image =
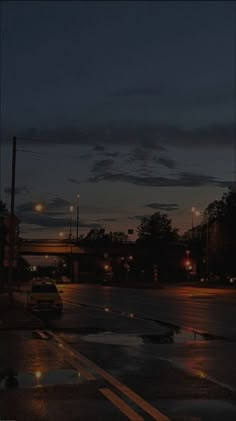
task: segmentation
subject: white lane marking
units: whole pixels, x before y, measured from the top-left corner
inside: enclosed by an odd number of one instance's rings
[[[78,351],[73,349],[71,346],[67,345],[65,341],[57,337],[52,331],[48,331],[50,335],[54,338],[58,345],[63,344],[64,349],[69,352],[73,351],[78,357],[80,361],[95,371],[109,383],[115,387],[121,392],[125,395],[138,406],[151,416],[154,420],[159,421],[170,421],[170,419],[150,404],[142,398],[131,389],[119,381],[114,377],[87,358],[82,354]]]
[[[108,399],[113,403],[113,405],[117,407],[126,417],[132,421],[144,421],[144,418],[142,417],[135,411],[129,406],[113,392],[110,389],[106,388],[100,388],[99,391]]]
[[[160,360],[162,360],[168,362],[173,366],[182,370],[187,373],[191,374],[195,377],[199,378],[204,379],[225,389],[226,389],[231,392],[236,392],[236,388],[225,383],[220,381],[213,377],[208,375],[207,373],[199,369],[200,370],[189,367],[186,367],[184,363],[172,360],[167,358],[161,357],[156,357]]]

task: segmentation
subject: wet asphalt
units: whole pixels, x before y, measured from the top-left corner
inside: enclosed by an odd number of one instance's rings
[[[236,349],[235,312],[236,291],[232,290],[213,290],[183,287],[153,290],[137,290],[94,286],[79,285],[75,286],[60,286],[64,303],[64,312],[61,319],[49,314],[39,315],[39,324],[37,328],[22,325],[16,329],[1,331],[0,362],[0,419],[13,420],[94,420],[156,419],[189,420],[234,420],[236,415],[235,397],[236,381],[235,353]],[[17,301],[24,303],[25,293],[17,294]]]

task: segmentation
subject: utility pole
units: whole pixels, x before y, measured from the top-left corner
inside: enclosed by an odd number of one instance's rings
[[[207,280],[209,280],[209,219],[208,210],[207,212],[207,221],[206,238],[206,270]]]
[[[10,219],[10,242],[9,257],[8,278],[8,294],[9,302],[12,303],[13,301],[12,283],[13,279],[13,262],[14,258],[15,236],[15,217],[14,213],[15,207],[15,184],[16,162],[16,138],[17,137],[13,136],[12,151],[12,164],[11,185],[11,198]]]

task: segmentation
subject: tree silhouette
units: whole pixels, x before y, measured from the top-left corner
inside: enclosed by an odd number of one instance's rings
[[[161,214],[160,212],[157,212],[150,216],[151,217],[146,217],[142,218],[140,225],[138,227],[138,241],[147,242],[169,244],[175,242],[178,238],[178,233],[177,229],[173,228],[171,219],[165,214]]]

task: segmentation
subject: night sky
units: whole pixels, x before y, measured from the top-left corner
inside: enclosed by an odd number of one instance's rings
[[[13,135],[34,139],[30,141],[18,140],[16,213],[22,221],[21,232],[24,237],[57,237],[61,231],[68,235],[68,206],[76,202],[76,195],[80,193],[80,234],[94,227],[104,226],[107,231],[135,229],[142,216],[149,215],[158,210],[167,213],[181,232],[191,227],[191,206],[203,210],[209,202],[220,197],[234,181],[235,73],[235,36],[236,8],[234,2],[91,2],[3,1],[1,13],[1,124],[2,128],[1,187],[1,199],[9,204],[11,151],[9,142]],[[42,200],[46,207],[44,214],[38,215],[32,211],[32,204]]]

